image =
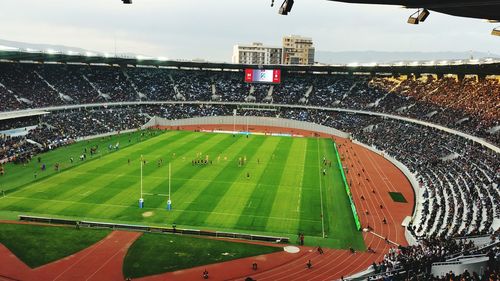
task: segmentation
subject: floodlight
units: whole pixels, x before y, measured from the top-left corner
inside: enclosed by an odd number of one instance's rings
[[[424,22],[426,19],[430,14],[430,12],[426,9],[425,8],[419,13],[418,17],[418,21],[420,22]]]
[[[279,14],[284,15],[288,15],[288,14],[292,9],[294,2],[294,0],[284,0],[284,1],[279,10]]]
[[[408,18],[408,19],[407,23],[416,25],[419,24],[419,11],[418,11],[414,13]]]
[[[500,26],[495,28],[494,28],[491,33],[491,35],[500,36]]]

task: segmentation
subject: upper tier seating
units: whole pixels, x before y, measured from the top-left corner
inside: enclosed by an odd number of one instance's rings
[[[284,73],[282,83],[278,85],[251,85],[243,82],[243,73],[231,71],[183,70],[143,67],[126,67],[95,65],[10,63],[2,62],[0,66],[0,111],[11,111],[20,109],[48,107],[62,105],[133,101],[203,101],[246,102],[335,107],[379,112],[409,117],[438,124],[480,137],[485,138],[496,145],[500,144],[500,136],[498,128],[500,124],[500,83],[498,79],[483,79],[478,81],[477,77],[467,77],[460,81],[451,77],[437,78],[428,76],[417,79],[395,78],[374,78],[362,75],[337,75]]]

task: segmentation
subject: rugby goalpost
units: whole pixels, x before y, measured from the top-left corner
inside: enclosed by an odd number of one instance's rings
[[[144,199],[143,194],[144,196],[143,189],[143,170],[144,160],[143,155],[141,155],[140,164],[140,191],[139,208],[144,208]],[[172,210],[171,191],[171,163],[169,162],[168,182],[168,195],[167,206],[167,210]]]
[[[169,166],[168,183],[168,195],[167,206],[167,210],[172,210],[171,192],[171,162],[169,162]]]
[[[144,208],[143,190],[143,163],[144,165],[143,155],[141,155],[140,162],[140,195],[139,204],[139,208]]]

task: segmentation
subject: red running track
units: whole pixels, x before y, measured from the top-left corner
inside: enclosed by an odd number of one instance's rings
[[[141,234],[137,232],[114,231],[109,235],[97,243],[75,254],[62,259],[34,269],[31,269],[16,257],[6,248],[0,244],[0,276],[7,277],[11,280],[64,281],[93,280],[91,281],[108,280],[124,281],[122,272],[123,260],[129,247]]]

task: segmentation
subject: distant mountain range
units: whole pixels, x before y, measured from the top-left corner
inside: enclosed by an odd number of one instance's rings
[[[476,59],[487,58],[500,58],[500,54],[492,54],[481,52],[396,52],[374,51],[346,51],[340,52],[320,51],[316,51],[315,61],[324,64],[346,64],[355,62],[360,63],[370,63],[374,62],[383,63],[387,63],[403,61],[414,61],[449,60],[470,59],[471,57]],[[27,43],[0,39],[0,46],[20,48],[23,49],[33,49],[42,51],[50,49],[58,51],[67,52],[71,51],[73,52],[84,53],[89,51],[95,53],[101,53],[91,50],[87,50],[82,48],[59,45],[43,44]],[[118,55],[133,56],[138,54],[126,53],[121,53]],[[213,61],[209,57],[206,61]]]
[[[350,51],[340,52],[316,51],[315,58],[316,62],[327,64],[346,64],[355,62],[360,63],[370,63],[377,62],[390,63],[404,61],[433,61],[446,60],[461,60],[473,58],[475,59],[490,58],[500,58],[500,55],[481,52],[396,52],[374,51]]]

